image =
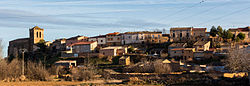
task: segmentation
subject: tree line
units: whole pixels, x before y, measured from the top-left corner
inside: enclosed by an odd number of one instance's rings
[[[215,37],[217,36],[222,38],[225,39],[232,39],[234,41],[239,42],[240,40],[244,40],[245,38],[245,34],[244,33],[240,33],[237,35],[236,36],[233,34],[232,33],[230,30],[224,30],[226,29],[223,30],[221,26],[219,26],[216,28],[215,26],[212,26],[211,30],[210,28],[210,36]]]

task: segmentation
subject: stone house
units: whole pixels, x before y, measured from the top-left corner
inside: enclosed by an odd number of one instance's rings
[[[232,28],[228,30],[232,31],[230,32],[235,35],[236,38],[238,34],[241,33],[245,34],[245,39],[242,41],[249,42],[250,42],[250,26],[243,28]]]
[[[185,61],[192,61],[194,57],[195,48],[185,48],[184,51],[183,56]]]
[[[179,42],[191,40],[204,39],[206,36],[206,28],[201,28],[185,27],[179,27],[175,28],[171,28],[170,31],[170,36],[171,40],[175,41],[176,42],[181,41]]]
[[[97,36],[88,38],[88,41],[97,41],[97,44],[101,46],[107,45],[106,44],[106,35],[101,35]]]
[[[65,51],[66,49],[66,39],[64,38],[60,39],[57,39],[53,41],[50,47],[50,49],[51,49],[53,53],[58,53],[62,51]]]
[[[86,42],[88,37],[82,36],[78,36],[80,35],[66,39],[66,47],[69,48],[70,46],[71,45],[78,42]]]
[[[73,53],[79,54],[80,53],[85,53],[94,52],[97,46],[97,42],[96,41],[94,42],[78,42],[71,45],[70,46],[72,49]]]
[[[149,32],[145,33],[145,42],[148,43],[162,43],[166,42],[166,38],[165,40],[162,36],[162,32]]]
[[[127,53],[127,47],[117,46],[111,46],[113,47],[108,47],[102,48],[100,49],[99,54],[101,54],[105,56],[120,56]]]
[[[115,33],[110,33],[106,34],[106,45],[110,46],[114,46],[121,45],[121,39],[122,41],[121,36],[122,34],[118,33],[120,32],[113,32]]]
[[[196,41],[198,42],[194,43],[193,47],[194,47],[196,51],[208,51],[210,47],[210,41]]]
[[[204,51],[198,51],[194,52],[194,57],[196,60],[200,60],[205,57],[205,55]]]
[[[121,56],[123,57],[119,58],[119,64],[122,65],[130,65],[130,56]]]
[[[123,34],[122,37],[122,43],[123,45],[130,44],[140,43],[144,43],[145,35],[143,32],[127,32]]]
[[[162,32],[155,32],[144,31],[140,32],[127,32],[122,35],[122,44],[124,45],[128,44],[143,43],[141,44],[148,43],[163,43],[167,41],[168,39],[163,38],[162,36]]]
[[[206,37],[206,29],[208,28],[192,28],[192,37],[199,37],[203,38]]]
[[[168,46],[168,53],[170,54],[171,49],[180,48],[185,48],[187,45],[187,43],[172,43],[172,44]]]
[[[55,65],[58,66],[63,66],[69,68],[73,66],[77,66],[77,61],[75,60],[62,60],[55,62]]]
[[[173,58],[177,58],[175,57],[182,58],[184,54],[184,49],[186,48],[173,48],[175,49],[171,49],[170,52],[170,57]]]

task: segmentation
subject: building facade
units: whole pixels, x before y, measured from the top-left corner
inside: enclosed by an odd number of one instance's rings
[[[241,33],[245,34],[245,39],[242,41],[249,42],[250,42],[250,37],[249,39],[250,35],[250,26],[243,28],[234,28],[228,29],[232,32],[231,33],[235,35],[236,38],[238,34]]]
[[[95,50],[97,46],[97,42],[95,41],[93,42],[78,42],[71,45],[70,45],[72,49],[73,53],[79,54],[80,53],[87,53],[95,51]]]
[[[17,57],[18,55],[19,53],[20,55],[20,49],[25,49],[29,52],[32,52],[36,50],[37,49],[35,44],[39,43],[42,40],[44,40],[44,29],[41,28],[37,26],[34,27],[30,29],[29,30],[29,38],[24,38],[13,40],[9,42],[8,51],[8,56],[12,56]]]
[[[192,40],[205,39],[206,37],[206,28],[201,28],[185,27],[178,27],[176,28],[171,28],[170,30],[170,34],[171,40],[176,41],[185,41]]]
[[[208,51],[210,47],[210,41],[196,41],[198,42],[194,43],[193,47],[194,47],[196,51]]]
[[[54,40],[50,46],[50,48],[52,51],[52,52],[56,54],[62,51],[65,51],[66,49],[66,39],[64,38],[62,39],[58,39]]]
[[[113,32],[115,33],[110,33],[106,34],[106,45],[110,46],[114,46],[121,45],[122,38],[121,40],[121,38],[122,36],[123,35],[118,32]]]
[[[88,41],[97,41],[97,44],[102,46],[106,44],[106,35],[99,35],[101,36],[97,36],[88,38]]]
[[[107,47],[100,49],[100,52],[99,53],[105,56],[120,56],[127,53],[127,47],[118,46],[115,46],[111,47]]]
[[[80,42],[84,42],[88,41],[87,38],[89,37],[83,36],[78,36],[80,35],[66,39],[66,46],[69,46],[75,43]]]

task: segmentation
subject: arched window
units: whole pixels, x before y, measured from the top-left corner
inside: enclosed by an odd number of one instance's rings
[[[36,34],[38,39],[38,37],[39,33],[37,32]]]
[[[40,39],[41,38],[41,34],[42,36],[41,31],[39,35],[40,35]]]

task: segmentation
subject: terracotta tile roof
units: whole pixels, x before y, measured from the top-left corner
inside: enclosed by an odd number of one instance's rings
[[[81,45],[86,45],[94,43],[95,42],[90,41],[92,42],[78,42],[70,45],[70,46]]]
[[[152,32],[146,31],[142,31],[140,32],[126,32],[123,34],[139,34],[146,33],[150,34],[151,32],[151,34],[158,33],[163,33],[161,32]]]
[[[170,50],[173,51],[184,50],[186,48],[175,48],[173,49]]]
[[[206,32],[206,28],[192,28],[192,30],[205,30]]]
[[[32,28],[30,29],[34,29],[43,30],[43,29],[37,26],[35,26]]]
[[[87,37],[78,35],[78,36],[73,37],[66,39],[69,40],[76,39],[80,37],[89,38]]]
[[[243,32],[247,32],[250,31],[250,26],[242,28],[232,28],[228,29],[232,32],[237,31]]]
[[[178,27],[174,28],[171,28],[170,31],[173,30],[190,30],[194,27]]]
[[[186,43],[172,43],[172,44],[168,46],[170,47],[184,47],[188,44]]]
[[[194,46],[199,45],[204,45],[208,43],[210,41],[196,41],[198,42],[194,43]]]
[[[183,50],[193,50],[195,48],[186,48]]]
[[[119,32],[115,32],[113,33],[109,33],[106,35],[116,35],[121,34]]]

